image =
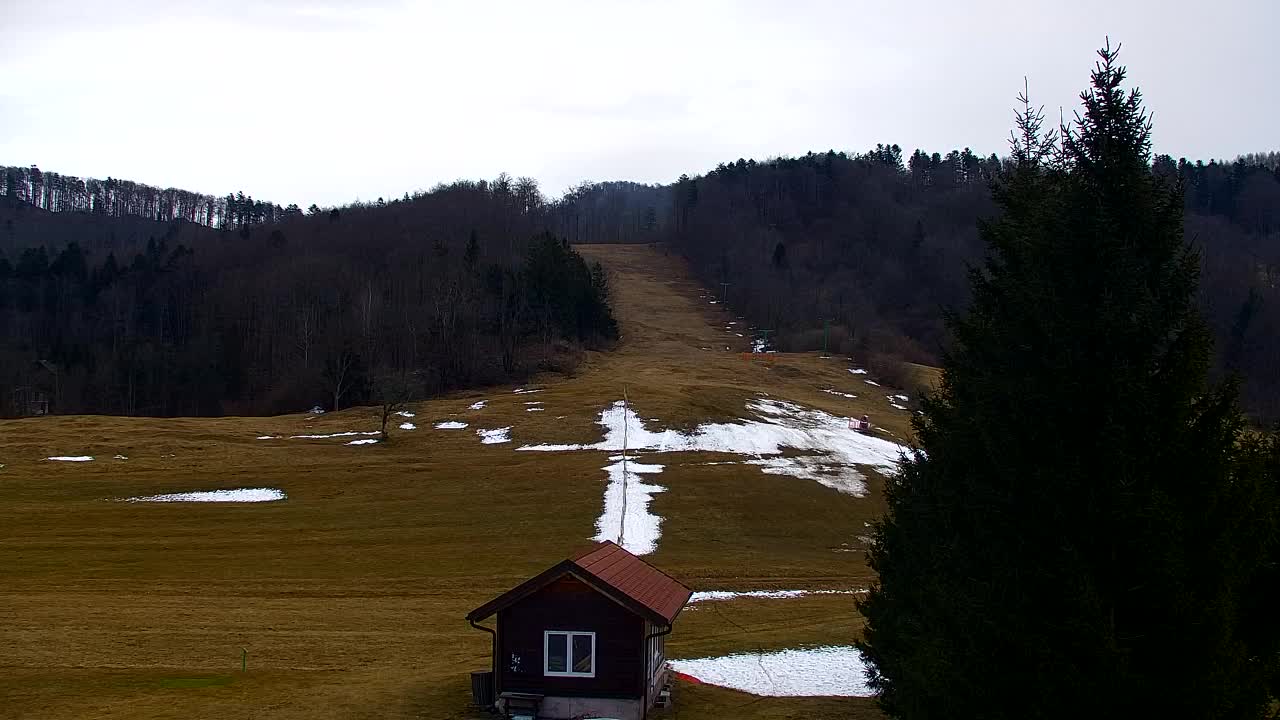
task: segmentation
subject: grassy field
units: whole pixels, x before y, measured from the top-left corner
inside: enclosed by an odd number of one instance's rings
[[[909,413],[889,407],[888,388],[866,386],[843,359],[777,354],[771,367],[742,359],[750,334],[690,280],[678,261],[646,246],[588,246],[580,249],[612,270],[623,337],[615,352],[591,354],[573,377],[538,378],[542,393],[521,396],[507,386],[453,396],[414,406],[416,430],[395,432],[390,443],[350,447],[343,438],[258,440],[268,436],[376,430],[372,409],[267,418],[183,419],[52,417],[0,423],[0,716],[28,718],[469,718],[469,672],[489,665],[489,638],[462,620],[467,611],[589,543],[602,504],[604,452],[526,453],[513,448],[528,442],[594,442],[600,410],[627,392],[636,413],[671,428],[747,416],[744,402],[762,393],[844,415],[868,414],[896,438],[909,436]],[[651,508],[664,519],[658,550],[647,558],[696,589],[863,588],[870,580],[859,538],[882,507],[874,473],[865,499],[839,494],[812,481],[767,474],[746,465],[705,465],[714,455],[688,452],[667,465]],[[853,641],[862,623],[848,594],[788,600],[740,600],[697,606],[683,614],[667,644],[670,657],[686,657]],[[672,718],[878,717],[870,699],[760,698],[714,687],[679,684]],[[255,504],[162,504],[114,502],[119,498],[159,493],[260,486],[281,488],[287,501]],[[474,429],[512,426],[512,444],[481,445]],[[432,424],[449,418],[471,423],[467,430],[436,430]],[[93,455],[93,463],[50,462],[54,455]],[[543,401],[544,412],[526,412],[525,401]],[[823,389],[857,394],[851,400]]]

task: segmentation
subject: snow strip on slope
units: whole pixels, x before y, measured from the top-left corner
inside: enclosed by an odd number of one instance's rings
[[[876,382],[871,380],[864,380],[865,383],[869,385],[875,386],[879,386],[879,383]]]
[[[53,456],[46,459],[50,461],[75,462],[86,462],[95,460],[93,456]]]
[[[380,435],[380,431],[348,431],[328,434],[294,435],[288,437],[291,439],[326,439],[338,437],[345,437],[361,435],[367,436]],[[270,439],[268,435],[258,439]]]
[[[474,403],[469,406],[469,410],[479,410],[484,408],[486,404],[486,401],[482,400]]]
[[[868,370],[858,368],[856,369],[851,368],[849,371],[851,374],[860,375],[864,375],[868,373]]]
[[[283,491],[273,488],[240,488],[235,489],[165,494],[127,498],[126,502],[235,502],[239,503],[276,501],[285,499],[286,495]]]
[[[624,426],[629,450],[651,450],[659,452],[717,452],[758,456],[751,462],[779,473],[813,480],[816,475],[845,476],[856,482],[836,482],[828,486],[841,485],[860,494],[865,491],[854,465],[869,465],[886,474],[895,474],[903,447],[887,440],[848,431],[848,419],[791,403],[769,399],[756,399],[746,405],[761,419],[729,423],[711,423],[700,426],[689,434],[674,430],[652,431],[620,401],[602,411],[599,423],[604,429],[604,439],[594,444],[543,444],[520,446],[522,451],[622,450]],[[762,456],[781,456],[785,448],[824,454],[807,456],[766,458]]]
[[[859,650],[850,646],[828,646],[810,649],[790,649],[776,652],[743,654],[671,661],[671,666],[676,672],[691,676],[705,683],[732,688],[760,696],[844,696],[869,697],[874,694],[866,681],[866,662]]]
[[[508,426],[506,427],[491,429],[477,429],[476,432],[481,439],[482,444],[497,444],[511,442],[510,432],[512,428]]]
[[[445,422],[436,423],[434,427],[437,429],[464,429],[469,426],[467,423],[456,421],[443,421]]]
[[[598,542],[614,541],[637,556],[654,552],[660,533],[661,518],[648,510],[653,494],[665,491],[666,487],[642,482],[640,475],[645,474],[656,474],[662,472],[664,465],[638,463],[629,455],[624,463],[622,456],[612,456],[613,463],[603,468],[608,474],[608,485],[605,492],[603,512],[596,522],[597,533],[593,540]]]
[[[378,439],[364,439],[354,440],[345,444],[349,445],[361,445],[374,444],[378,442]]]
[[[856,399],[857,395],[849,393],[842,392],[832,389],[825,389],[821,391],[826,393],[843,397],[850,399]]]
[[[866,592],[865,590],[766,590],[744,591],[703,591],[693,592],[688,604],[710,601],[721,601],[742,598],[787,599],[802,597],[810,595],[835,595],[856,594]]]

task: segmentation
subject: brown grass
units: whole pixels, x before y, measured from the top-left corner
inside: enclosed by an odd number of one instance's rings
[[[841,360],[778,354],[772,368],[740,359],[748,341],[722,329],[730,318],[718,305],[709,305],[675,260],[646,246],[593,246],[581,250],[611,267],[623,337],[615,352],[589,355],[573,377],[539,377],[544,393],[517,396],[504,387],[460,394],[417,405],[417,431],[399,431],[387,445],[348,447],[345,440],[255,440],[256,436],[376,429],[373,410],[357,409],[315,417],[192,419],[53,417],[0,423],[0,717],[71,718],[461,718],[470,717],[468,672],[488,666],[490,640],[462,620],[468,610],[585,545],[593,534],[604,485],[601,453],[515,453],[518,443],[595,441],[598,411],[627,392],[638,414],[672,427],[743,416],[745,400],[761,392],[846,415],[868,414],[895,437],[908,437],[908,414],[888,407],[888,389],[864,385]],[[695,465],[708,457],[691,454],[662,473],[652,509],[666,520],[654,562],[695,588],[864,587],[871,579],[857,538],[881,509],[875,477],[870,498],[850,498],[807,481],[763,474],[755,467]],[[828,595],[795,600],[742,600],[698,607],[683,615],[668,646],[675,657],[852,641],[861,625],[850,595]],[[680,684],[671,718],[877,717],[870,700],[759,698],[718,688]],[[113,499],[144,494],[248,486],[281,487],[289,500],[264,504],[132,504]],[[480,445],[473,430],[514,425],[512,445]],[[472,423],[466,431],[434,430],[431,423],[453,417]],[[68,454],[95,455],[93,463],[54,463],[42,458]],[[858,394],[852,401],[821,392],[825,387]],[[529,414],[522,403],[537,400],[547,410]],[[481,412],[465,409],[480,397],[489,401]],[[240,673],[241,648],[248,651],[248,673]]]

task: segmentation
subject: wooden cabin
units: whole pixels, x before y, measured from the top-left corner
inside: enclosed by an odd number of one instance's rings
[[[493,634],[493,694],[499,709],[509,714],[548,718],[605,717],[623,720],[644,720],[655,703],[666,700],[667,668],[664,640],[691,595],[690,589],[613,542],[603,542],[573,558],[561,562],[467,614],[470,625]],[[494,629],[476,624],[496,614]]]

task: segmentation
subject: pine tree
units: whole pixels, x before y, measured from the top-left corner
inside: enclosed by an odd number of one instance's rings
[[[1125,73],[1108,43],[1082,97],[1084,114],[1058,136],[1041,132],[1043,116],[1026,102],[1013,143],[1013,166],[994,191],[1003,214],[980,229],[989,249],[986,264],[970,274],[974,297],[966,314],[951,321],[954,338],[937,395],[926,399],[916,427],[921,449],[887,485],[888,515],[878,528],[871,561],[881,580],[860,607],[868,622],[863,647],[885,712],[900,718],[1261,717],[1277,686],[1280,646],[1276,641],[1277,448],[1245,432],[1231,386],[1206,387],[1211,341],[1194,305],[1200,263],[1183,238],[1181,189],[1150,173],[1150,123],[1138,91],[1122,90]]]

